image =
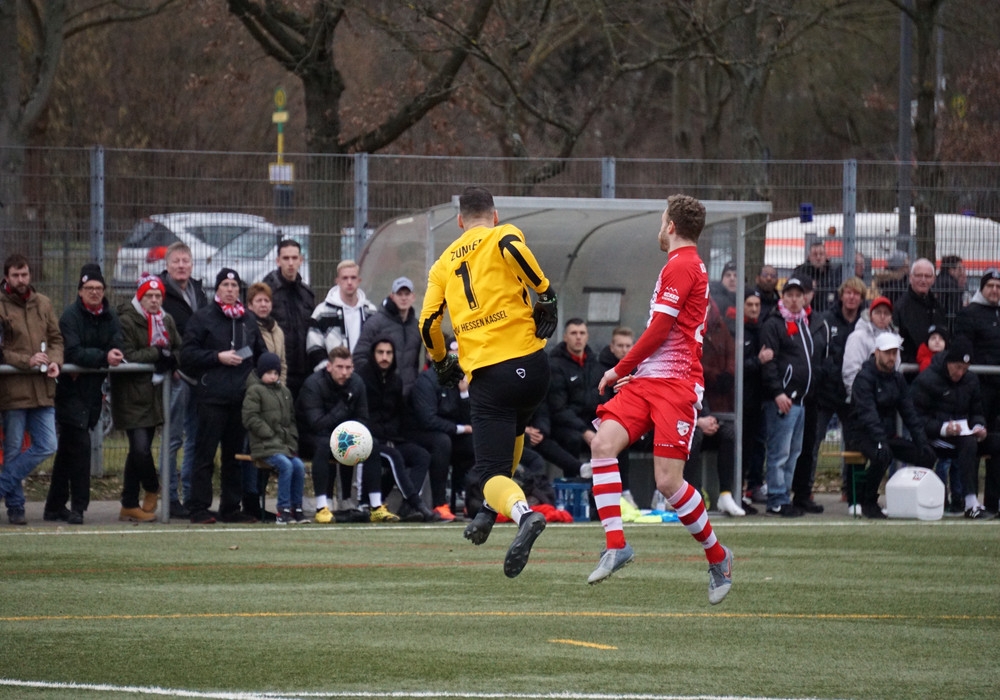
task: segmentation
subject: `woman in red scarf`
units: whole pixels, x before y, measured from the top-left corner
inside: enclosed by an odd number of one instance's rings
[[[163,281],[149,274],[140,279],[136,296],[118,308],[123,334],[123,351],[128,362],[155,364],[156,373],[117,373],[112,376],[112,409],[115,426],[126,431],[129,445],[124,471],[120,517],[122,521],[149,522],[154,520],[159,488],[157,473],[152,452],[152,443],[156,428],[163,424],[162,374],[176,370],[180,339],[173,318],[162,310]],[[146,491],[141,506],[139,500],[140,486]]]

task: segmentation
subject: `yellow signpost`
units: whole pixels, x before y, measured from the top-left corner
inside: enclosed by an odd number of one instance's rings
[[[287,95],[283,88],[275,89],[274,98],[275,111],[272,116],[272,123],[277,124],[277,161],[269,164],[269,179],[272,184],[291,184],[294,180],[294,166],[284,161],[284,124],[288,121],[287,100]]]

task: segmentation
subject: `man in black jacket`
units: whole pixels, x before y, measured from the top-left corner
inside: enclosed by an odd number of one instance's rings
[[[916,353],[921,344],[927,341],[929,326],[949,327],[944,308],[931,289],[935,279],[934,264],[926,258],[920,258],[910,266],[909,288],[893,306],[893,322],[898,328],[903,341],[901,357],[903,363],[916,363]]]
[[[272,315],[285,335],[285,353],[287,364],[287,385],[293,396],[297,398],[299,390],[307,377],[311,374],[311,367],[307,355],[307,334],[312,322],[312,313],[316,305],[314,292],[302,279],[299,270],[304,261],[301,252],[301,245],[293,239],[284,239],[278,243],[278,268],[267,275],[262,281],[272,289]]]
[[[965,518],[976,519],[986,518],[988,512],[996,513],[1000,496],[1000,434],[988,431],[985,424],[978,376],[968,371],[973,351],[972,344],[965,336],[958,336],[946,351],[938,354],[927,369],[914,380],[911,393],[915,409],[923,421],[925,433],[940,457],[952,459],[952,468],[958,469],[964,492]],[[987,462],[984,500],[986,508],[978,501],[979,459],[986,454],[991,458]]]
[[[226,522],[255,522],[257,517],[241,511],[242,490],[242,468],[234,456],[244,448],[246,434],[241,415],[246,380],[260,355],[267,351],[254,318],[239,301],[241,281],[235,269],[223,268],[217,275],[214,301],[193,314],[188,321],[181,351],[181,370],[197,381],[194,391],[199,423],[196,441],[190,500],[187,506],[192,524],[212,524],[217,520],[210,510],[213,498],[212,480],[216,452],[221,443],[220,493],[219,517]]]
[[[924,434],[924,425],[914,408],[903,375],[895,370],[897,355],[903,340],[893,333],[884,333],[878,336],[874,353],[862,366],[852,385],[851,414],[848,426],[847,444],[852,449],[861,451],[869,462],[864,477],[863,492],[860,499],[862,513],[866,518],[881,519],[886,517],[878,504],[879,487],[888,467],[896,459],[927,468],[932,468],[936,457]],[[901,437],[896,431],[896,417],[898,413],[913,440]]]
[[[792,276],[784,285],[781,299],[772,314],[763,322],[761,332],[761,345],[774,351],[774,359],[762,366],[762,380],[764,396],[764,414],[767,427],[767,455],[766,459],[767,507],[765,514],[792,517],[802,516],[802,511],[791,503],[791,487],[797,459],[801,451],[805,414],[803,403],[812,386],[812,370],[811,359],[813,347],[805,306],[805,289],[803,281]]]
[[[331,456],[330,440],[333,430],[343,421],[354,420],[368,426],[369,422],[368,403],[364,383],[354,372],[353,360],[347,346],[336,346],[329,351],[327,365],[307,377],[296,402],[296,413],[303,431],[300,442],[306,450],[303,456],[312,458],[312,474],[315,497],[315,521],[326,525],[335,519],[328,498],[336,478],[335,463]],[[378,497],[375,509],[382,507],[380,486],[381,472],[378,457],[374,455],[360,465],[363,483],[372,484]],[[345,467],[341,470],[342,490],[345,498],[350,496],[353,467]],[[386,515],[382,520],[394,521],[399,519],[383,508]]]
[[[800,279],[809,278],[812,282],[815,294],[811,304],[814,312],[824,312],[833,306],[836,300],[837,292],[842,280],[842,269],[838,266],[833,266],[827,256],[823,240],[817,239],[810,244],[806,261],[801,264],[793,270],[792,276]]]
[[[1000,271],[992,267],[985,272],[980,281],[979,290],[973,297],[968,305],[961,310],[955,320],[955,336],[965,336],[972,341],[972,364],[991,365],[1000,368]],[[1000,415],[1000,374],[983,374],[980,378],[984,414],[988,431],[1000,430],[998,419]]]
[[[792,486],[794,494],[793,504],[809,513],[823,513],[823,506],[816,503],[812,496],[819,448],[825,437],[830,421],[835,414],[839,417],[842,427],[847,419],[849,406],[842,378],[842,365],[847,338],[855,328],[866,290],[862,279],[851,277],[840,285],[837,301],[833,307],[818,317],[814,315],[810,323],[814,347],[813,358],[813,381],[815,389],[807,400],[802,453],[797,462]]]
[[[198,419],[192,386],[180,372],[176,372],[171,385],[169,451],[168,461],[164,468],[170,469],[170,517],[187,518],[191,515],[183,504],[190,499],[191,475],[193,470]],[[207,306],[207,299],[201,281],[191,278],[193,263],[191,250],[185,243],[178,241],[168,247],[165,258],[166,268],[159,276],[164,283],[163,310],[171,316],[176,324],[179,336],[183,339],[188,320],[199,309]],[[179,489],[177,469],[177,452],[183,445],[183,452]]]
[[[596,388],[604,371],[595,354],[588,345],[589,334],[585,320],[578,318],[571,318],[565,323],[563,340],[549,353],[551,379],[546,400],[551,423],[551,437],[573,456],[578,458],[588,452],[590,441],[596,433],[593,424],[600,398]]]
[[[81,524],[90,500],[90,431],[100,420],[103,374],[62,372],[56,385],[55,416],[59,429],[58,443],[44,513],[72,524]],[[64,357],[66,363],[94,369],[116,367],[123,361],[121,324],[117,315],[104,296],[105,282],[99,265],[91,263],[83,266],[78,286],[78,299],[64,310],[58,325],[65,344]],[[70,499],[70,513],[66,512],[66,499]]]
[[[429,452],[418,444],[404,438],[402,420],[405,407],[402,381],[396,367],[394,343],[387,337],[375,339],[371,346],[368,361],[358,372],[364,382],[368,400],[370,417],[369,426],[375,442],[374,454],[378,454],[391,473],[392,480],[383,479],[383,493],[391,490],[393,481],[405,499],[399,516],[405,520],[435,522],[441,521],[441,515],[427,507],[420,494],[431,460]]]

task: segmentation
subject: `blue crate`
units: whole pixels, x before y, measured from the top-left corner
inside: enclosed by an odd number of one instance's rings
[[[590,521],[590,500],[591,482],[587,481],[568,480],[559,478],[553,481],[555,496],[556,507],[564,509],[571,514],[575,522]]]

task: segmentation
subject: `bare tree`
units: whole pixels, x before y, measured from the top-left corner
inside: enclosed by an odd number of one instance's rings
[[[24,227],[38,220],[37,213],[21,211],[25,150],[34,129],[48,105],[65,41],[90,29],[116,23],[136,21],[163,11],[178,0],[4,0],[0,6],[0,140],[0,230],[6,242],[22,246],[39,270],[42,261],[40,236],[30,236]]]

